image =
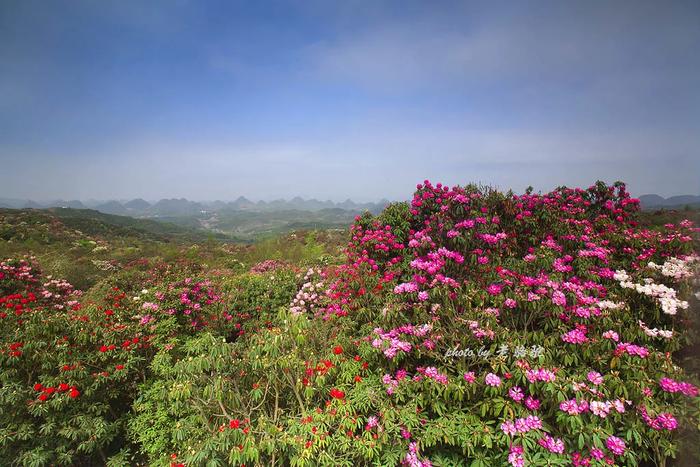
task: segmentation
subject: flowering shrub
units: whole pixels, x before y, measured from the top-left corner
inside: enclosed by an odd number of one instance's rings
[[[678,366],[680,353],[696,338],[691,331],[698,305],[698,260],[693,247],[697,231],[689,221],[649,229],[638,223],[638,201],[629,197],[623,184],[518,195],[473,187],[451,187],[420,183],[410,203],[395,203],[379,216],[360,215],[350,231],[344,266],[315,266],[299,272],[275,262],[260,262],[251,272],[227,276],[173,264],[142,264],[124,268],[82,296],[67,283],[41,276],[30,262],[7,261],[0,264],[0,363],[3,369],[0,402],[0,463],[33,465],[107,463],[163,465],[513,465],[664,465],[678,453],[682,433],[696,435],[700,416],[698,383]]]

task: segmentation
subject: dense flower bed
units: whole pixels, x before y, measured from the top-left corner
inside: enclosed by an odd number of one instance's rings
[[[205,271],[159,266],[137,275],[110,278],[85,299],[66,282],[41,277],[31,263],[11,260],[0,265],[2,388],[0,394],[0,463],[34,465],[102,462],[163,465],[486,465],[663,465],[678,452],[681,431],[696,436],[700,415],[700,400],[695,381],[678,366],[677,354],[696,338],[691,332],[698,308],[698,260],[694,248],[698,230],[686,221],[650,230],[637,224],[638,201],[629,197],[623,184],[518,195],[473,187],[447,187],[426,182],[418,186],[411,202],[391,205],[379,216],[359,216],[350,232],[346,265],[334,268],[316,266],[299,273],[278,262],[263,262],[246,275],[206,277]]]

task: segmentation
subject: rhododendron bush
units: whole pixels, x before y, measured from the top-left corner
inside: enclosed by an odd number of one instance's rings
[[[561,188],[547,194],[505,194],[486,188],[419,184],[411,202],[391,204],[382,214],[359,216],[350,231],[345,263],[339,266],[262,263],[246,274],[174,265],[143,265],[108,278],[83,296],[66,282],[42,276],[30,261],[4,261],[0,270],[1,315],[0,463],[4,465],[94,464],[211,465],[575,465],[670,465],[679,454],[691,456],[700,421],[700,397],[694,376],[680,368],[687,348],[697,341],[694,331],[699,300],[697,230],[689,220],[652,229],[639,224],[638,201],[630,197],[622,183],[579,189]]]

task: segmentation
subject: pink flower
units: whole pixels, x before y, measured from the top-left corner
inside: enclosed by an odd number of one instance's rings
[[[540,406],[540,402],[539,400],[532,397],[533,396],[528,396],[525,400],[525,406],[530,410],[538,410]]]
[[[677,429],[678,424],[677,420],[669,413],[662,413],[657,416],[656,420],[661,426],[670,431]]]
[[[641,358],[646,358],[649,354],[649,350],[644,347],[635,345],[630,343],[622,343],[617,346],[615,353],[617,355],[621,355],[619,354],[626,353],[632,356],[637,356]]]
[[[552,297],[552,301],[555,305],[562,306],[566,306],[566,297],[564,293],[558,290],[553,292]]]
[[[595,385],[599,385],[603,383],[603,378],[601,374],[597,372],[593,371],[592,371],[588,373],[587,378],[591,383]]]
[[[626,447],[624,440],[614,436],[607,437],[606,444],[607,448],[614,454],[618,456],[623,455]]]
[[[516,434],[517,432],[515,425],[512,421],[505,421],[500,426],[502,431],[507,435],[511,436]]]
[[[476,379],[475,373],[473,372],[468,372],[464,374],[464,380],[468,382],[469,383],[474,383]]]
[[[499,387],[502,383],[500,378],[496,375],[492,373],[488,373],[485,378],[485,383],[490,386],[495,387]]]
[[[585,401],[578,402],[574,399],[566,401],[560,403],[560,410],[564,411],[570,415],[577,415],[588,410],[588,403]]]
[[[542,438],[538,442],[541,446],[553,453],[562,454],[564,451],[564,444],[562,440],[557,438],[552,437],[545,433]]]
[[[603,338],[612,340],[616,342],[620,341],[619,340],[619,336],[617,332],[610,330],[607,331],[602,334]]]
[[[523,455],[524,449],[520,446],[516,445],[512,445],[509,452],[508,461],[512,467],[525,467],[525,460]]]
[[[492,284],[488,286],[487,291],[490,295],[498,295],[501,293],[503,286],[499,284]]]
[[[540,381],[545,382],[552,382],[556,380],[556,375],[550,370],[543,368],[537,369],[531,369],[526,371],[526,378],[532,383]]]
[[[561,339],[565,342],[573,344],[581,344],[589,341],[588,340],[585,331],[577,328],[570,331],[562,335]]]
[[[698,396],[699,391],[695,386],[690,383],[686,382],[677,381],[670,378],[664,377],[659,380],[659,385],[664,391],[673,393],[680,392],[685,395],[690,397],[694,397]]]
[[[519,402],[523,400],[525,396],[524,395],[522,388],[516,386],[512,388],[511,388],[508,393],[510,398],[516,402]]]
[[[590,401],[589,407],[592,413],[602,418],[606,417],[612,407],[611,403],[607,401]]]
[[[375,416],[369,416],[365,428],[366,432],[370,430],[378,425],[378,418]]]
[[[143,325],[147,324],[152,321],[154,321],[154,318],[150,315],[145,315],[141,318],[140,323],[142,325]]]

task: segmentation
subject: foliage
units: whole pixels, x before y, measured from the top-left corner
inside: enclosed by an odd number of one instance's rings
[[[418,186],[411,203],[394,203],[378,216],[359,215],[350,231],[344,261],[336,261],[337,237],[330,233],[299,233],[250,246],[206,244],[181,245],[169,253],[123,261],[93,281],[82,295],[69,283],[44,276],[32,260],[7,260],[0,267],[0,379],[0,462],[4,465],[400,465],[576,465],[665,465],[697,444],[700,403],[693,376],[679,367],[697,341],[698,280],[697,229],[681,218],[661,225],[643,214],[620,182],[610,187],[600,182],[586,190],[561,187],[550,193],[515,195],[473,185],[451,188],[426,182]],[[115,240],[69,233],[45,242],[74,245],[83,255]],[[28,234],[42,229],[40,224],[22,227]]]

